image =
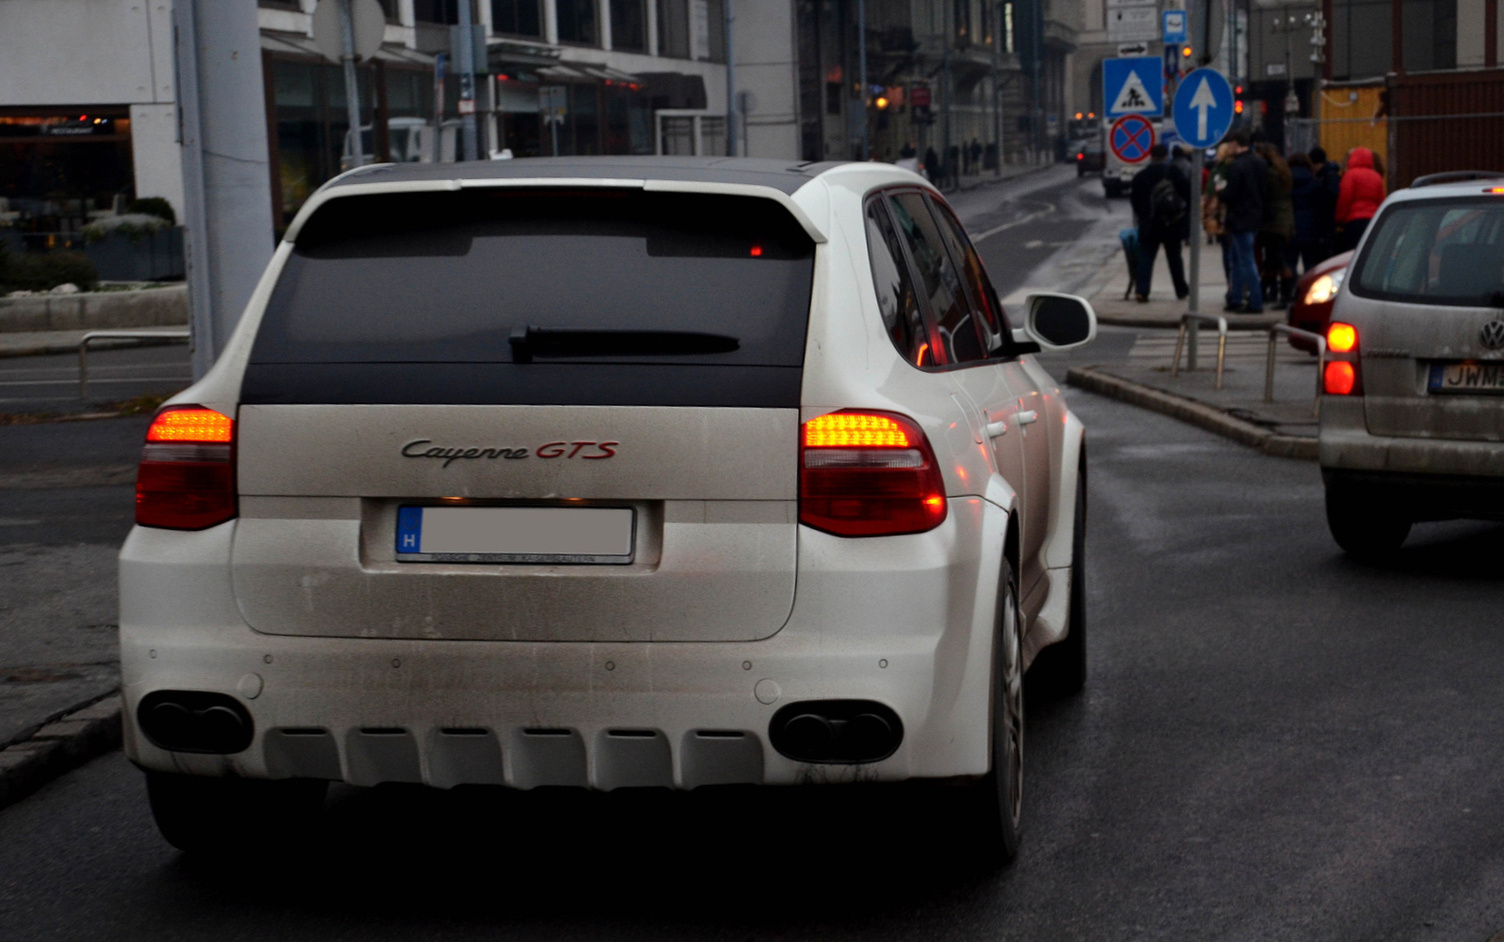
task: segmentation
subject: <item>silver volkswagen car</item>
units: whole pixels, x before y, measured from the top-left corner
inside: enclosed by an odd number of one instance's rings
[[[167,840],[193,852],[234,846],[251,829],[283,827],[318,812],[327,783],[688,788],[719,785],[936,779],[973,818],[962,839],[981,857],[1006,860],[1017,849],[1023,766],[1023,676],[1060,693],[1078,690],[1085,677],[1083,428],[1033,354],[1087,342],[1096,330],[1090,305],[1066,295],[1033,296],[1022,326],[1009,321],[963,228],[924,179],[890,166],[709,159],[601,158],[362,168],[325,185],[294,220],[213,371],[162,408],[147,433],[138,478],[137,523],[121,551],[121,633],[127,753],[147,774],[152,811]]]
[[[1455,518],[1504,518],[1504,176],[1464,172],[1423,179],[1389,197],[1373,220],[1340,289],[1327,335],[1330,358],[1325,367],[1319,446],[1329,527],[1339,545],[1352,554],[1374,556],[1399,549],[1415,522]]]

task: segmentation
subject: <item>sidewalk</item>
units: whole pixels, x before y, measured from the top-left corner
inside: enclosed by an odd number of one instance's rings
[[[1216,389],[1218,328],[1204,324],[1199,328],[1196,370],[1189,370],[1189,350],[1183,351],[1178,376],[1172,369],[1178,330],[1189,303],[1176,300],[1163,252],[1157,258],[1148,304],[1124,299],[1130,281],[1121,249],[1105,265],[1107,272],[1089,297],[1102,324],[1155,329],[1153,333],[1140,333],[1130,346],[1095,345],[1110,356],[1069,370],[1066,380],[1073,385],[1185,420],[1275,455],[1311,459],[1316,458],[1316,357],[1291,347],[1283,336],[1275,341],[1273,402],[1264,402],[1269,326],[1284,322],[1285,312],[1268,310],[1262,315],[1222,314],[1227,283],[1222,270],[1220,246],[1201,245],[1200,312],[1226,318],[1228,331],[1222,389]],[[1097,350],[1087,346],[1082,355],[1089,361]]]

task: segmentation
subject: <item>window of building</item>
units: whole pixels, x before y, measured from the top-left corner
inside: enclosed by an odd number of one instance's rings
[[[659,56],[707,61],[725,61],[724,24],[724,0],[658,0]]]
[[[301,12],[301,5],[299,0],[258,0],[258,5],[264,7]]]
[[[970,0],[962,0],[954,6],[955,25],[955,34],[958,42],[963,45],[973,41],[971,17],[972,12]]]
[[[599,41],[596,0],[557,0],[556,11],[559,41],[564,42],[591,45],[597,45]]]
[[[415,21],[419,23],[432,23],[444,25],[453,25],[459,22],[458,17],[459,7],[458,0],[413,0],[413,6]]]
[[[1004,51],[1011,54],[1015,52],[1015,30],[1014,3],[1003,3],[1003,31]]]
[[[610,7],[612,42],[613,49],[642,52],[647,52],[647,36],[645,0],[610,0]]]
[[[491,0],[492,29],[494,33],[538,38],[543,36],[540,0]]]

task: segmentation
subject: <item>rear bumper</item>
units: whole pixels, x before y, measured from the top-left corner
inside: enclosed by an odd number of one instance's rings
[[[947,523],[925,535],[849,541],[801,528],[799,588],[790,624],[766,641],[712,643],[496,642],[293,637],[258,633],[244,623],[231,592],[227,558],[234,522],[199,533],[134,530],[121,555],[121,636],[127,754],[146,768],[210,775],[328,778],[365,786],[388,781],[422,782],[442,787],[465,784],[680,787],[718,784],[925,778],[983,774],[988,766],[988,689],[997,584],[1006,519],[1003,511],[979,499],[953,499]],[[818,699],[869,699],[891,707],[903,722],[904,740],[892,757],[862,766],[808,765],[786,759],[767,743],[772,714],[789,703]],[[135,713],[142,696],[161,689],[227,693],[247,708],[256,728],[250,748],[231,756],[195,755],[159,749],[142,734]]]

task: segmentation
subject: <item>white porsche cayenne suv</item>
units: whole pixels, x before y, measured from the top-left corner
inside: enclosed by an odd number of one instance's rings
[[[1083,427],[1032,354],[1087,342],[1096,332],[1090,305],[1066,294],[1031,297],[1025,326],[1011,325],[967,236],[939,194],[919,177],[891,166],[684,158],[561,159],[375,168],[347,172],[315,193],[291,225],[214,369],[155,416],[142,451],[135,526],[120,552],[121,631],[126,752],[146,773],[155,820],[170,843],[193,852],[235,847],[247,832],[306,820],[321,807],[328,782],[621,788],[938,779],[975,817],[964,838],[980,855],[1003,861],[1017,850],[1023,763],[1023,677],[1060,693],[1079,690],[1085,675]]]

